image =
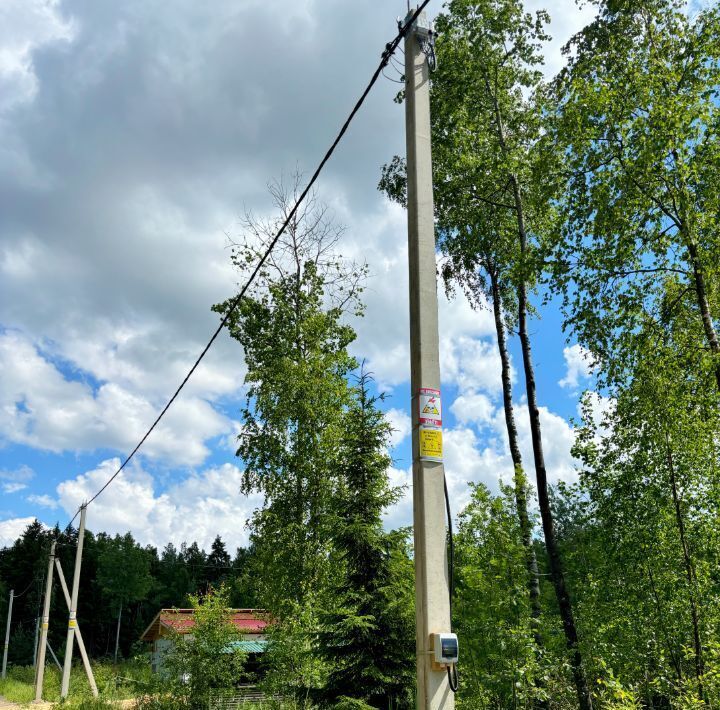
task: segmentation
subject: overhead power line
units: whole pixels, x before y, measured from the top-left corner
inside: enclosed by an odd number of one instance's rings
[[[387,43],[379,64],[361,95],[332,143],[317,167],[310,180],[274,237],[268,246],[241,290],[231,303],[219,325],[182,381],[160,413],[135,447],[109,479],[84,505],[88,505],[95,501],[117,477],[131,461],[172,405],[219,335],[251,285],[281,236],[318,178],[322,170],[333,154],[348,128],[402,40],[430,1],[424,0],[406,23],[399,23],[398,32],[392,41]],[[68,525],[70,527],[80,512],[81,506]]]

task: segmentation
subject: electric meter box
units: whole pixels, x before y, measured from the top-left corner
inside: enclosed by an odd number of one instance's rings
[[[450,665],[458,662],[458,639],[456,634],[450,633],[438,633],[434,635],[434,660],[436,664],[443,665]]]

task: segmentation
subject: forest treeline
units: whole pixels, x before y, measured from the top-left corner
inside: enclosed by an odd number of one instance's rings
[[[664,0],[595,0],[596,16],[566,47],[564,68],[550,79],[542,71],[550,18],[544,10],[528,14],[519,0],[449,0],[436,20],[438,65],[431,86],[436,233],[440,276],[449,294],[493,313],[501,370],[498,388],[513,466],[496,492],[476,484],[456,529],[453,624],[460,640],[459,708],[708,708],[720,705],[720,346],[719,239],[720,197],[720,15],[717,6]],[[232,299],[214,306],[245,353],[247,389],[237,453],[243,465],[242,490],[264,500],[248,521],[251,545],[231,559],[219,538],[207,556],[195,545],[160,552],[137,546],[130,537],[96,536],[87,545],[79,617],[93,654],[109,654],[122,606],[121,651],[124,656],[155,611],[226,580],[233,605],[267,608],[275,621],[266,663],[268,690],[295,698],[301,707],[412,708],[414,663],[413,563],[409,531],[385,531],[382,514],[402,493],[388,483],[390,431],[371,376],[350,354],[353,318],[362,315],[367,268],[336,253],[342,230],[315,196],[293,218],[247,298],[229,314]],[[533,348],[542,334],[536,320],[560,303],[567,339],[578,343],[594,365],[593,391],[583,396],[576,431],[577,483],[551,487]],[[22,587],[36,580],[17,606],[24,625],[11,652],[27,660],[49,536],[35,524],[15,546],[0,553],[1,583]],[[248,274],[295,202],[302,179],[270,185],[279,221],[248,220],[231,256],[241,278]],[[379,188],[389,199],[405,204],[405,162],[396,156],[383,168]],[[518,418],[529,418],[533,457],[524,461],[518,442]],[[516,340],[521,354],[515,378],[508,347]],[[65,568],[70,569],[71,538],[61,537]],[[50,625],[55,643],[62,637],[62,612]]]
[[[249,578],[249,560],[252,556],[252,549],[237,548],[232,555],[218,535],[208,553],[195,542],[177,547],[170,543],[161,550],[149,545],[141,546],[130,533],[112,536],[86,530],[79,596],[78,619],[89,654],[95,658],[113,658],[119,618],[119,660],[126,659],[147,651],[148,647],[139,641],[141,634],[161,608],[188,608],[191,595],[202,594],[225,583],[233,605],[251,608],[257,606],[254,589]],[[42,603],[50,542],[57,540],[57,554],[67,580],[72,578],[78,530],[47,529],[37,521],[29,525],[13,545],[0,550],[0,612],[4,624],[10,588],[14,590],[13,624],[9,650],[9,663],[16,665],[31,665],[37,618],[42,615]],[[53,650],[62,658],[67,630],[67,608],[56,578],[50,617],[49,638]]]

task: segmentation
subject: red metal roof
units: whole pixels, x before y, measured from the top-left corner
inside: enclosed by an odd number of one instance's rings
[[[194,609],[161,609],[140,638],[145,641],[153,641],[171,631],[182,634],[190,633],[195,626]],[[255,609],[232,609],[230,620],[239,631],[246,634],[262,634],[268,625],[268,615],[265,610]]]

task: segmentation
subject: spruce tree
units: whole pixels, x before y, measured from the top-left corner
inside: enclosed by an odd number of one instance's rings
[[[370,375],[361,371],[345,418],[342,444],[343,490],[337,501],[335,544],[337,559],[344,573],[336,575],[333,593],[334,607],[323,616],[324,627],[319,651],[332,667],[320,699],[333,708],[344,698],[364,701],[369,707],[382,708],[411,707],[414,676],[414,639],[411,562],[405,552],[404,533],[385,533],[382,524],[382,511],[398,499],[399,490],[389,485],[387,471],[391,461],[387,453],[388,440],[391,429],[377,405],[378,399],[369,393]]]
[[[230,556],[227,551],[226,546],[220,535],[217,535],[212,544],[210,553],[207,560],[208,569],[207,573],[208,581],[214,588],[227,579],[231,561]]]

